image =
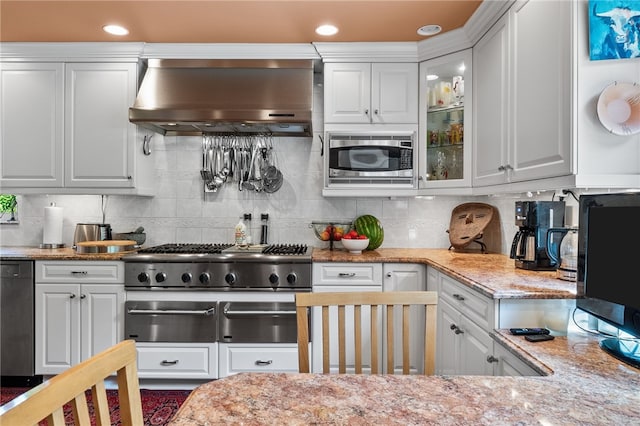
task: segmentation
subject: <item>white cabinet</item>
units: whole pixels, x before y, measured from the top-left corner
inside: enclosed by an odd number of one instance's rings
[[[3,62],[0,69],[2,73],[0,123],[0,146],[2,157],[0,164],[0,185],[16,193],[107,194],[105,193],[151,195],[152,160],[143,155],[136,128],[128,119],[128,109],[135,100],[137,81],[137,62],[97,63],[73,62],[63,63]]]
[[[199,379],[213,379],[218,377],[217,364],[217,343],[160,343],[136,342],[138,362],[138,374],[141,379],[180,379],[184,380]]]
[[[494,369],[494,375],[499,376],[540,376],[541,374],[533,368],[520,359],[513,353],[509,351],[499,343],[494,341],[493,350],[493,357],[492,359],[495,366]]]
[[[420,291],[426,289],[425,266],[420,264],[400,263],[313,263],[313,292],[386,291]],[[421,363],[423,358],[424,336],[420,331],[419,325],[424,323],[424,313],[412,308],[410,316],[412,327],[410,362],[412,373],[421,372],[423,367]],[[321,322],[314,320],[319,317],[321,311],[315,307],[312,316],[312,368],[314,372],[322,372],[322,345],[314,345],[313,342],[321,342]],[[396,337],[394,359],[400,364],[394,368],[397,373],[402,372],[401,331],[402,319],[400,309],[394,315],[394,333]],[[365,326],[362,333],[363,349],[363,365],[366,372],[370,366],[370,330]],[[337,371],[337,324],[334,320],[331,325],[331,369]],[[378,341],[383,341],[382,337],[386,332],[386,323],[385,314],[380,312],[378,322],[380,323]],[[381,348],[377,359],[381,360],[380,371],[386,370],[386,345]],[[346,357],[348,365],[353,365],[354,356],[352,347],[347,347]],[[362,324],[370,324],[370,310],[363,308]],[[353,329],[347,321],[346,342],[353,341]],[[352,318],[354,309],[347,307],[346,312],[347,318]],[[329,315],[338,315],[336,312]]]
[[[326,123],[360,123],[364,124],[373,123],[385,124],[394,123],[417,123],[418,99],[417,87],[418,83],[418,65],[414,63],[326,63],[324,67],[324,117]]]
[[[298,373],[298,355],[297,344],[237,344],[219,343],[219,378],[244,372],[279,372]]]
[[[81,262],[61,261],[57,262],[37,261],[36,266],[35,306],[36,310],[36,374],[57,374],[115,344],[122,340],[125,296],[123,273],[123,264],[119,262]]]
[[[64,63],[0,63],[0,186],[4,188],[23,187],[37,187],[42,188],[61,187],[63,183],[63,162],[64,130],[63,120],[64,102]]]
[[[492,300],[475,293],[442,273],[436,273],[439,287],[439,296],[436,359],[436,374],[493,375],[493,364],[486,359],[493,353],[493,340],[489,333],[493,328],[494,306]]]
[[[474,122],[474,159],[473,186],[481,186],[564,176],[572,173],[572,98],[573,94],[571,73],[573,60],[572,51],[572,2],[554,2],[530,0],[517,2],[474,47],[474,110],[476,114]],[[540,32],[542,25],[546,31]]]
[[[472,50],[462,51],[420,63],[420,120],[419,147],[419,188],[470,188],[472,163],[471,148],[473,115],[472,106],[473,95],[472,66]]]
[[[314,263],[312,272],[313,292],[345,292],[368,291],[382,291],[382,264],[378,263]],[[311,313],[312,363],[312,371],[316,373],[322,373],[322,345],[313,343],[322,341],[322,323],[317,319],[321,317],[321,309],[316,307]],[[332,321],[330,332],[330,369],[331,373],[338,372],[337,321]],[[363,347],[362,356],[363,371],[369,371],[371,360],[370,347],[371,337],[369,328],[363,327],[361,339]],[[352,346],[347,345],[346,352],[346,358],[347,372],[354,372],[353,368],[348,367],[354,365],[355,355]],[[347,342],[354,342],[354,332],[352,324],[347,321],[345,333]],[[370,324],[370,312],[369,308],[362,308],[362,324]],[[378,341],[382,341],[382,316],[380,311]],[[353,308],[347,306],[345,314],[347,318],[353,318]],[[337,309],[333,308],[329,311],[332,317],[337,318]],[[382,361],[382,348],[379,349],[378,359]]]
[[[94,187],[129,188],[133,186],[134,164],[134,147],[136,131],[135,126],[128,121],[128,109],[135,101],[137,75],[135,63],[67,63],[65,69],[66,100],[65,107],[65,187]]]
[[[495,328],[505,329],[515,327],[544,327],[544,310],[567,309],[574,305],[574,301],[555,299],[493,299],[480,293],[431,267],[427,267],[427,289],[439,291],[436,361],[436,373],[447,375],[540,375],[490,337]]]

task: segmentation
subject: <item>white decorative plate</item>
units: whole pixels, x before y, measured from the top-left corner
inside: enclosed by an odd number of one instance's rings
[[[640,85],[636,83],[622,83],[616,82],[606,87],[602,92],[598,100],[597,107],[597,114],[602,125],[610,132],[617,135],[631,135],[640,133]]]

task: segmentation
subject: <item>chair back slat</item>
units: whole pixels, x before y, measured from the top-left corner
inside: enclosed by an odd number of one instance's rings
[[[296,300],[298,320],[299,372],[310,372],[308,347],[309,341],[309,308],[321,307],[322,337],[322,371],[326,374],[330,372],[330,307],[337,307],[338,373],[343,374],[347,371],[347,354],[348,347],[346,339],[346,307],[353,307],[353,341],[349,343],[354,355],[353,367],[356,374],[363,373],[363,361],[362,346],[364,331],[362,322],[363,306],[370,307],[370,324],[371,374],[379,373],[379,346],[378,335],[379,307],[383,307],[386,317],[385,329],[386,359],[386,373],[394,374],[395,367],[395,326],[394,315],[398,312],[400,320],[402,359],[402,374],[410,374],[411,368],[410,350],[411,346],[411,330],[424,328],[424,355],[422,361],[425,374],[433,374],[435,367],[435,345],[437,293],[424,291],[401,291],[399,292],[345,292],[323,293],[296,293]],[[412,324],[411,309],[415,304],[421,306],[425,316],[424,324]]]
[[[96,415],[96,425],[110,425],[110,421],[104,380],[116,372],[117,376],[121,423],[126,426],[143,425],[142,410],[136,363],[136,349],[134,340],[126,340],[109,348],[55,376],[10,402],[0,408],[0,422],[1,426],[26,425],[34,425],[46,418],[49,425],[65,425],[63,409],[65,404],[70,403],[75,425],[91,425],[85,392],[91,388]]]

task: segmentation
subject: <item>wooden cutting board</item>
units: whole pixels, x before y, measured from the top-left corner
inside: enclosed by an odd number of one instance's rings
[[[111,253],[116,253],[134,250],[138,248],[136,241],[130,240],[106,240],[102,241],[87,241],[76,243],[76,252],[80,254]]]
[[[490,205],[482,203],[465,203],[455,207],[452,212],[449,230],[449,237],[451,245],[455,248],[460,249],[464,248],[477,238],[481,237],[485,229],[489,224],[493,218],[495,208]]]

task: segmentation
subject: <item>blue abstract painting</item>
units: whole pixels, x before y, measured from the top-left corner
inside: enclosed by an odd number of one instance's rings
[[[621,59],[640,58],[640,0],[589,0],[589,30],[590,56],[591,60]]]

